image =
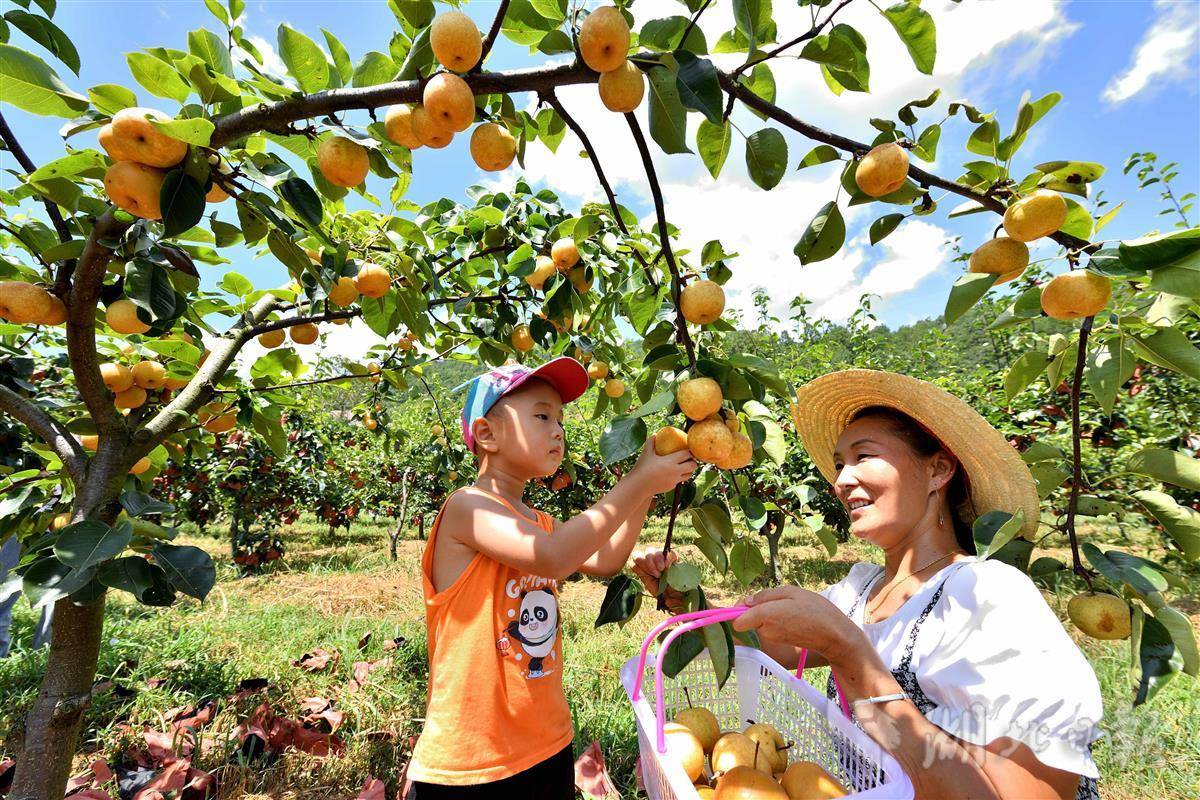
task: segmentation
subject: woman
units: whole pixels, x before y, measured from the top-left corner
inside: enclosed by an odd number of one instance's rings
[[[1019,570],[1000,561],[977,559],[970,526],[976,516],[996,509],[1023,515],[1022,536],[1031,537],[1038,529],[1038,496],[1028,468],[1003,437],[966,403],[926,382],[896,374],[852,369],[824,376],[800,388],[791,414],[806,450],[850,514],[850,533],[883,549],[884,566],[858,562],[843,580],[817,594],[795,586],[766,590],[746,600],[752,608],[734,622],[735,629],[757,629],[764,652],[793,669],[803,648],[809,650],[805,666],[830,666],[859,726],[896,757],[914,784],[917,798],[1099,798],[1090,744],[1099,737],[1102,703],[1096,675],[1031,580]],[[652,593],[675,554],[650,553],[636,558],[634,568]],[[668,601],[677,610],[681,597],[675,593]],[[826,693],[834,698],[833,675]]]

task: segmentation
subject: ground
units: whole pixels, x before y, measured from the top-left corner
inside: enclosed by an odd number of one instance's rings
[[[425,658],[419,558],[424,542],[402,541],[398,562],[388,560],[386,524],[366,522],[333,540],[311,519],[285,531],[288,559],[271,574],[239,579],[229,564],[227,543],[191,530],[181,540],[209,549],[219,566],[218,585],[203,605],[189,600],[164,610],[142,607],[117,596],[110,601],[98,686],[78,762],[80,769],[95,758],[108,758],[128,741],[129,729],[166,730],[171,710],[209,698],[227,699],[244,680],[263,677],[269,684],[265,695],[293,714],[306,697],[334,698],[346,717],[338,733],[347,743],[344,757],[321,760],[293,751],[267,766],[220,747],[198,758],[198,766],[218,774],[221,798],[353,798],[369,774],[393,783],[420,728],[425,694]],[[1200,696],[1191,677],[1178,676],[1148,705],[1133,710],[1129,643],[1095,642],[1067,626],[1095,668],[1104,694],[1106,735],[1095,748],[1105,798],[1188,797],[1200,781]],[[634,655],[648,627],[660,618],[649,603],[625,629],[608,626],[597,632],[592,625],[605,588],[601,581],[579,578],[562,587],[567,691],[577,729],[576,752],[598,739],[622,796],[634,797],[632,770],[638,749],[632,715],[617,676],[622,662]],[[842,577],[857,560],[881,560],[878,551],[848,542],[832,560],[815,540],[794,538],[786,535],[781,559],[785,581],[817,590]],[[16,713],[34,695],[45,653],[20,650],[0,665],[0,736],[11,734]],[[239,705],[224,702],[205,732],[232,730],[263,697],[257,694]],[[337,660],[318,672],[305,671],[291,663],[317,647],[338,655]],[[734,599],[741,589],[708,570],[704,577],[714,603]],[[1107,528],[1098,539],[1139,550],[1150,532],[1123,533]],[[350,691],[355,662],[373,662],[388,657],[391,661],[370,672],[362,689]],[[690,545],[690,525],[677,530],[684,555],[699,564],[704,559]],[[17,637],[26,639],[34,616],[23,603],[17,613]],[[1175,598],[1176,605],[1200,622],[1200,596]],[[1070,590],[1064,587],[1045,596],[1063,619]],[[662,542],[666,524],[654,519],[642,536],[646,543]],[[1061,549],[1049,553],[1069,562],[1069,551]],[[16,745],[0,742],[0,759]],[[385,644],[400,638],[398,646],[385,652]],[[811,677],[823,687],[823,670]]]

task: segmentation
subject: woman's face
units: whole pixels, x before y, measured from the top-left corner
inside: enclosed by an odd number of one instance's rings
[[[938,466],[935,461],[949,462],[943,454],[929,458],[920,457],[894,430],[887,420],[867,417],[851,423],[839,438],[834,453],[836,476],[833,489],[849,513],[851,532],[856,536],[886,549],[901,540],[917,526],[930,509],[929,494],[945,482],[937,479]]]

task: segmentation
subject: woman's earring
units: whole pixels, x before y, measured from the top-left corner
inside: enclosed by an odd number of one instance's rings
[[[938,522],[940,527],[944,527],[945,522],[943,513],[941,509],[939,509],[939,518]]]

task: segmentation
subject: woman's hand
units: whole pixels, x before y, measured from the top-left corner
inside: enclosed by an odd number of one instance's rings
[[[664,554],[661,549],[649,549],[634,555],[632,571],[642,582],[648,593],[655,596],[659,595],[660,579],[670,565],[678,561],[678,555],[673,551]],[[673,614],[683,613],[685,609],[683,594],[667,586],[664,592],[663,597],[669,611]]]
[[[761,639],[811,650],[824,655],[829,662],[835,664],[848,654],[859,650],[863,645],[871,647],[861,630],[850,621],[840,609],[820,594],[799,587],[789,586],[764,590],[741,601],[751,608],[732,622],[734,628],[741,631],[756,629]]]

